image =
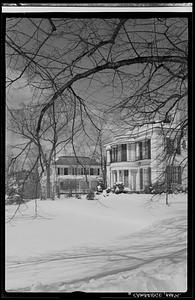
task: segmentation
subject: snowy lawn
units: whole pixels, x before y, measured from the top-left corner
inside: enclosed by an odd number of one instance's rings
[[[153,292],[157,291],[174,292],[185,292],[187,285],[186,255],[187,215],[187,194],[169,195],[169,206],[165,206],[165,195],[156,196],[151,200],[151,195],[127,194],[112,194],[108,196],[100,195],[96,196],[97,200],[86,200],[84,195],[82,199],[62,198],[54,201],[50,200],[41,201],[37,200],[37,215],[35,219],[35,200],[21,206],[12,221],[6,223],[6,291],[37,291],[64,292],[79,291],[105,292],[109,291],[118,292]],[[6,215],[7,221],[12,216],[17,206],[6,206]]]

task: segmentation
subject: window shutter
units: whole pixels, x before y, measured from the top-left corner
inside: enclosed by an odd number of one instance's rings
[[[118,158],[117,156],[117,161],[120,162],[121,161],[122,153],[122,147],[123,146],[119,145],[117,147],[117,154]]]
[[[143,158],[143,151],[142,146],[143,148],[144,143],[140,142],[139,143],[139,159],[142,160]]]
[[[110,152],[110,161],[112,164],[113,160],[113,152],[111,147]]]
[[[148,184],[151,185],[151,167],[148,167]]]
[[[182,173],[181,166],[179,166],[178,169],[178,184],[182,184]]]
[[[174,150],[174,140],[169,139],[171,138],[166,138],[166,144],[167,150],[167,154],[173,154]]]
[[[165,173],[166,177],[166,179],[167,185],[169,181],[170,183],[171,176],[170,172],[171,168],[172,167],[168,166],[166,168],[166,175]]]
[[[187,150],[187,141],[188,140],[184,139],[183,138],[182,145],[183,150]]]
[[[151,159],[151,142],[150,138],[147,142],[148,153],[148,157],[146,158]]]
[[[135,145],[135,152],[136,156],[135,156],[137,161],[138,159],[139,161],[139,142],[136,142]]]
[[[132,143],[131,146],[131,161],[135,161],[136,159],[136,143]]]
[[[127,161],[127,144],[122,144],[121,147],[122,152],[121,161]]]
[[[118,162],[118,146],[116,146],[116,160],[114,161]]]
[[[75,167],[75,175],[77,175],[77,167]]]
[[[140,169],[140,188],[142,191],[143,187],[143,169]]]

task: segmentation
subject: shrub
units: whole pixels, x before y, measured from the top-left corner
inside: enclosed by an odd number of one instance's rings
[[[111,192],[111,188],[109,186],[106,190],[106,193],[110,193]]]
[[[24,201],[22,197],[20,196],[22,195],[15,194],[11,196],[9,196],[7,197],[6,202],[7,205],[17,204],[21,204],[25,202]]]
[[[8,182],[8,184],[6,190],[6,204],[10,205],[13,204],[19,204],[24,203],[23,197],[22,186],[22,185],[18,183],[15,179],[11,178],[10,178]]]
[[[81,199],[81,195],[80,194],[76,194],[75,196],[77,199]]]
[[[146,188],[146,193],[159,194],[166,192],[167,192],[167,189],[164,183],[158,182],[155,183],[150,186]],[[171,193],[171,190],[168,191]]]
[[[152,191],[152,187],[150,186],[145,186],[144,191],[142,191],[146,194],[150,194]]]
[[[68,197],[70,198],[73,197],[71,189],[68,193]]]
[[[181,184],[171,184],[171,182],[168,186],[164,183],[156,182],[156,183],[150,186],[145,188],[145,193],[159,194],[163,193],[167,193],[171,194],[174,193],[178,193],[183,192],[183,188]]]
[[[123,193],[124,191],[124,184],[121,182],[117,182],[113,187],[113,189],[114,193],[119,194],[119,193]]]
[[[172,184],[171,187],[173,193],[180,193],[184,192],[184,190],[181,184]]]
[[[89,200],[94,200],[95,196],[95,195],[94,191],[88,191],[90,192],[86,195],[86,199]]]

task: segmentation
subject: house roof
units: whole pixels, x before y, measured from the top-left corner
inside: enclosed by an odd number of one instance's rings
[[[105,147],[110,147],[108,146],[114,145],[120,143],[134,142],[140,138],[144,136],[146,138],[150,137],[153,133],[153,132],[157,130],[161,130],[162,132],[162,122],[161,124],[157,122],[158,123],[150,124],[144,124],[140,126],[137,126],[131,130],[127,130],[122,132],[118,131],[112,139],[112,140],[104,144]],[[173,124],[165,124],[167,123],[163,124],[163,129],[165,133],[165,129],[166,130],[170,132],[176,129],[171,125]]]
[[[99,166],[101,164],[95,160],[88,157],[80,156],[74,157],[76,156],[62,156],[58,158],[56,162],[56,165],[66,165],[70,166],[75,165],[95,165]]]

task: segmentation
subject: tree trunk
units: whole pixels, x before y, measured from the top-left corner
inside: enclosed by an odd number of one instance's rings
[[[50,174],[50,165],[47,165],[46,168],[46,198],[51,198],[51,189]]]
[[[169,205],[168,198],[168,190],[166,193],[166,205]]]
[[[104,156],[103,163],[103,176],[104,188],[107,188],[107,184],[106,175],[107,175],[106,170],[107,172],[106,167],[106,160]]]

